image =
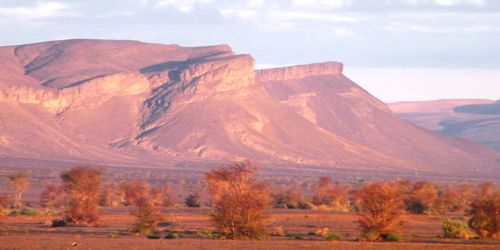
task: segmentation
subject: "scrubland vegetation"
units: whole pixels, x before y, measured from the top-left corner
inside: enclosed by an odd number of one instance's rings
[[[110,211],[120,211],[135,219],[117,231],[122,237],[138,235],[151,239],[201,238],[206,239],[272,239],[338,241],[419,241],[405,230],[413,223],[405,219],[409,215],[440,218],[441,233],[435,235],[433,241],[457,239],[462,243],[481,243],[484,239],[490,244],[500,244],[496,239],[500,239],[500,189],[492,183],[471,184],[467,183],[438,183],[400,179],[389,181],[376,181],[340,182],[325,176],[318,177],[313,184],[294,180],[286,185],[279,182],[266,181],[258,174],[260,169],[249,161],[216,168],[206,172],[199,180],[180,180],[176,183],[156,180],[152,183],[138,178],[125,179],[105,178],[105,169],[89,166],[79,166],[59,174],[59,180],[47,183],[41,190],[37,204],[23,201],[23,195],[32,184],[29,172],[13,172],[5,177],[0,195],[1,216],[12,218],[16,216],[44,216],[52,219],[45,223],[47,227],[60,228],[60,232],[75,226],[98,228],[108,223]],[[355,234],[342,235],[328,227],[314,227],[306,231],[297,231],[276,219],[288,216],[285,210],[290,211],[289,216],[293,218],[295,211],[320,211],[324,214],[332,213],[338,218],[355,216]],[[209,226],[193,230],[177,230],[171,226],[180,224],[168,213],[177,209],[192,209],[186,211],[205,216],[210,222]],[[12,234],[5,227],[0,234]],[[309,214],[305,212],[303,220],[307,221]],[[103,210],[109,211],[103,218]],[[300,228],[308,228],[306,223]]]

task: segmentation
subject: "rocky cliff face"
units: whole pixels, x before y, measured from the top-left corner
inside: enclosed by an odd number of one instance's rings
[[[196,161],[200,162],[251,159],[268,165],[287,164],[379,171],[412,171],[477,173],[470,169],[471,165],[485,173],[495,172],[497,154],[475,144],[442,138],[415,127],[395,117],[384,104],[343,75],[341,62],[330,62],[254,71],[254,59],[248,55],[237,55],[226,45],[189,48],[173,45],[148,44],[131,41],[69,40],[0,48],[0,121],[0,156],[92,160],[138,164],[160,164],[167,162]]]
[[[343,64],[338,62],[325,62],[323,63],[318,63],[303,65],[292,66],[279,68],[257,70],[256,73],[257,78],[262,81],[282,81],[286,80],[302,78],[307,76],[326,75],[337,75],[342,74],[343,68]]]
[[[135,73],[119,73],[96,78],[82,83],[77,86],[69,87],[61,89],[56,89],[25,86],[11,86],[0,89],[0,102],[6,102],[24,104],[33,104],[42,106],[52,113],[60,113],[71,107],[76,108],[83,106],[88,107],[93,105],[97,106],[113,97],[118,96],[134,95],[144,93],[150,90],[150,82],[143,75]]]

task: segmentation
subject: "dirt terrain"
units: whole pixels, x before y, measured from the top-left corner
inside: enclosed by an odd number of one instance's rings
[[[129,231],[134,222],[134,217],[130,215],[128,208],[108,208],[103,210],[103,215],[99,225],[95,227],[79,226],[72,226],[53,228],[46,225],[51,220],[59,216],[0,216],[0,249],[267,249],[271,246],[276,249],[329,249],[333,248],[350,249],[499,249],[500,241],[496,240],[453,240],[440,237],[442,233],[441,225],[444,218],[462,218],[461,214],[449,214],[441,216],[421,215],[404,215],[400,228],[403,236],[402,242],[394,243],[380,242],[372,243],[356,241],[359,234],[356,221],[358,217],[353,213],[349,213],[313,210],[274,209],[269,211],[268,223],[272,233],[277,226],[285,230],[285,236],[272,236],[268,239],[257,241],[225,240],[213,239],[209,233],[213,228],[210,223],[207,209],[201,208],[170,208],[162,210],[163,218],[159,228],[163,237],[168,232],[178,232],[182,238],[176,239],[148,239],[134,234]],[[311,233],[323,227],[328,227],[330,231],[337,233],[342,237],[342,241],[335,242],[327,241]]]

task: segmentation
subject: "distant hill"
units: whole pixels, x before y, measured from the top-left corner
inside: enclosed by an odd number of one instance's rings
[[[465,140],[443,137],[414,126],[395,116],[386,105],[343,75],[341,62],[330,62],[254,71],[254,59],[249,55],[237,55],[226,45],[202,47],[183,47],[176,45],[151,44],[133,41],[84,40],[65,40],[0,48],[0,157],[12,157],[91,161],[162,166],[184,162],[208,163],[252,159],[268,166],[287,165],[303,168],[318,167],[363,171],[367,170],[383,172],[397,171],[434,173],[438,174],[489,175],[498,171],[498,152]]]
[[[454,100],[444,100],[432,101],[391,103],[389,106],[397,115],[406,120],[424,128],[431,130],[439,134],[449,136],[460,137],[486,145],[500,151],[500,102],[498,101],[475,99],[458,99]]]

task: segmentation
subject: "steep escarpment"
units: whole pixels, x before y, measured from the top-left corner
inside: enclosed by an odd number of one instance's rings
[[[175,45],[148,44],[135,41],[67,40],[0,48],[0,55],[6,58],[0,61],[0,156],[13,157],[87,160],[117,163],[161,165],[165,163],[219,161],[252,159],[269,166],[281,165],[310,166],[338,169],[407,172],[482,174],[496,173],[498,166],[496,152],[472,143],[440,137],[398,119],[384,104],[343,75],[341,62],[329,62],[254,71],[254,58],[249,55],[237,55],[226,45],[188,48]]]
[[[0,102],[6,102],[24,104],[34,104],[46,108],[49,112],[56,113],[60,113],[70,108],[88,107],[94,105],[98,105],[115,96],[121,96],[134,95],[144,93],[150,90],[150,83],[145,76],[135,73],[117,73],[100,77],[84,82],[77,86],[60,89],[43,88],[26,86],[11,86],[0,89]]]
[[[371,95],[342,74],[336,70],[326,70],[330,64],[309,65],[258,71],[257,76],[270,94],[283,104],[294,108],[296,112],[315,124],[319,127],[352,142],[360,144],[384,154],[389,155],[406,161],[424,164],[434,164],[443,168],[465,168],[473,162],[479,162],[481,158],[487,158],[494,154],[489,149],[478,147],[472,151],[471,143],[450,139],[444,139],[426,131],[415,127],[401,120],[393,114],[385,104]],[[311,66],[318,74],[302,74],[307,70],[311,71]],[[288,77],[283,77],[282,72],[288,72]],[[266,77],[258,77],[263,74]],[[277,76],[272,75],[276,72]]]
[[[337,75],[342,74],[343,68],[343,64],[339,62],[325,62],[323,63],[318,63],[285,67],[269,69],[259,70],[256,71],[257,78],[262,81],[279,81],[302,78],[307,76],[324,75]]]

